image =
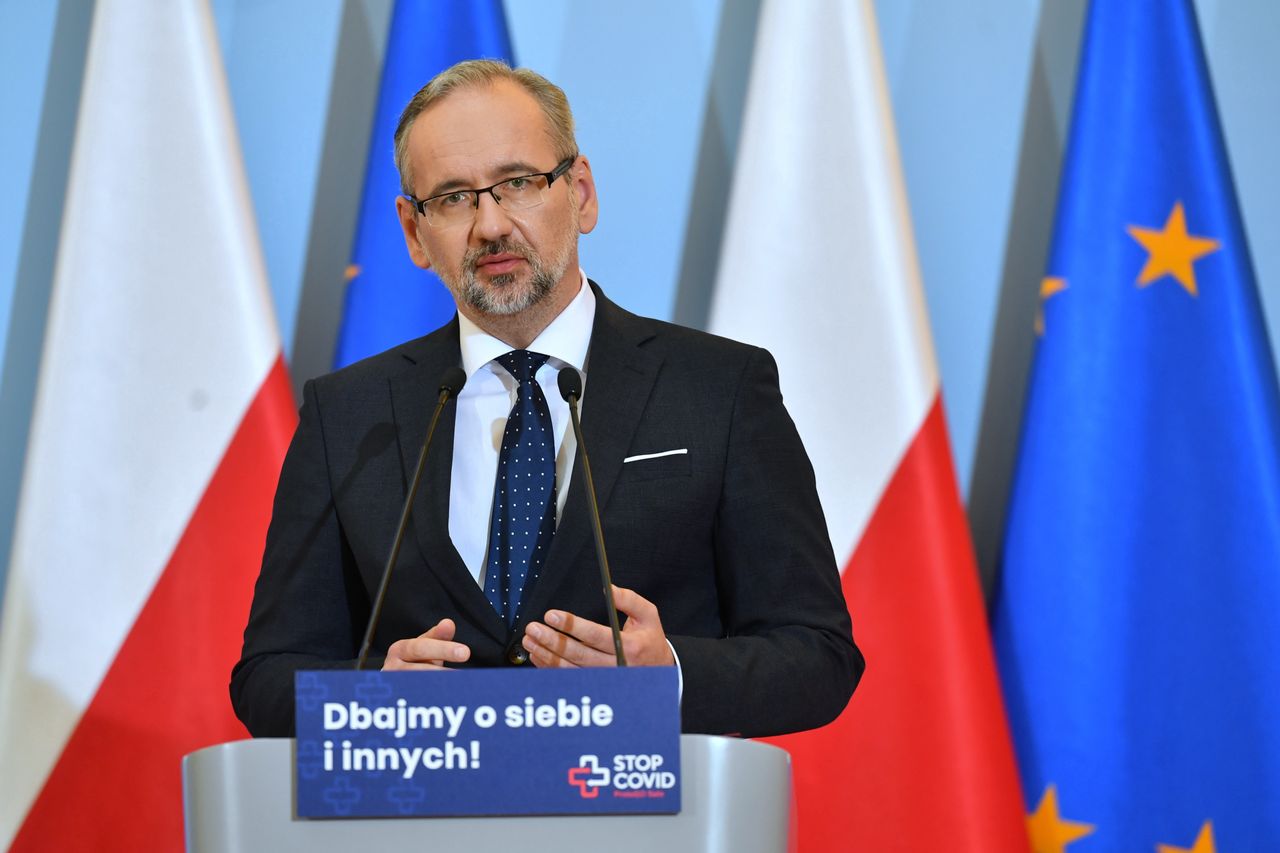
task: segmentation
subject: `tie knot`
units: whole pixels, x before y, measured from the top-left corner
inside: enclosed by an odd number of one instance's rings
[[[548,355],[521,349],[509,352],[495,359],[520,383],[524,384],[532,381],[536,373],[549,359]]]

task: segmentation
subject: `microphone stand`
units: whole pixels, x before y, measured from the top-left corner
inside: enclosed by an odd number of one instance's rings
[[[417,462],[390,551],[374,601],[369,622],[359,652],[355,669],[362,670],[366,662],[375,629],[380,617],[391,575],[399,553],[410,516],[412,505],[419,487],[429,448],[440,415],[449,398],[460,391],[466,380],[465,372],[455,366],[446,369],[441,377],[438,399]]]
[[[599,508],[586,449],[581,430],[578,402],[581,392],[581,378],[575,368],[567,367],[560,370],[557,379],[562,396],[569,405],[572,424],[577,444],[577,450],[582,466],[591,514],[595,544],[604,596],[614,643],[617,666],[623,667],[627,666],[623,648],[617,610],[611,592],[612,584],[605,546]]]

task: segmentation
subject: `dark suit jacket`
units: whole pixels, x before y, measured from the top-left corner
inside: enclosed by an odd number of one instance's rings
[[[628,313],[610,303],[596,287],[597,308],[588,359],[582,427],[593,470],[614,581],[655,602],[683,673],[682,723],[684,731],[759,736],[816,727],[833,719],[845,707],[862,669],[808,458],[780,396],[775,362],[764,350]],[[232,674],[231,695],[237,714],[255,736],[290,736],[293,728],[293,671],[352,666],[445,367],[461,363],[457,320],[422,338],[306,384],[300,422],[283,466],[241,659]],[[450,616],[459,625],[455,639],[472,647],[471,665],[500,666],[527,622],[554,607],[606,623],[581,471],[576,464],[566,505],[540,580],[525,595],[516,629],[508,632],[447,536],[455,404],[451,400],[442,415],[373,645],[376,654]],[[689,453],[623,464],[624,457],[681,448]]]

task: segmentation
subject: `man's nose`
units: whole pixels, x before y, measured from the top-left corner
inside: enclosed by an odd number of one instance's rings
[[[475,219],[472,230],[473,236],[482,242],[492,242],[511,233],[512,229],[512,222],[507,212],[497,202],[491,191],[479,194]]]

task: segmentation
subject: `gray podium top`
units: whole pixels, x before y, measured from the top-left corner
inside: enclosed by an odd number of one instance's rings
[[[186,848],[193,853],[248,853],[304,850],[308,853],[456,850],[464,853],[566,851],[729,853],[787,851],[791,794],[790,757],[785,751],[765,744],[722,737],[683,735],[681,739],[682,812],[677,815],[644,815],[313,820],[295,818],[293,794],[293,739],[259,739],[228,743],[193,752],[182,760]]]

